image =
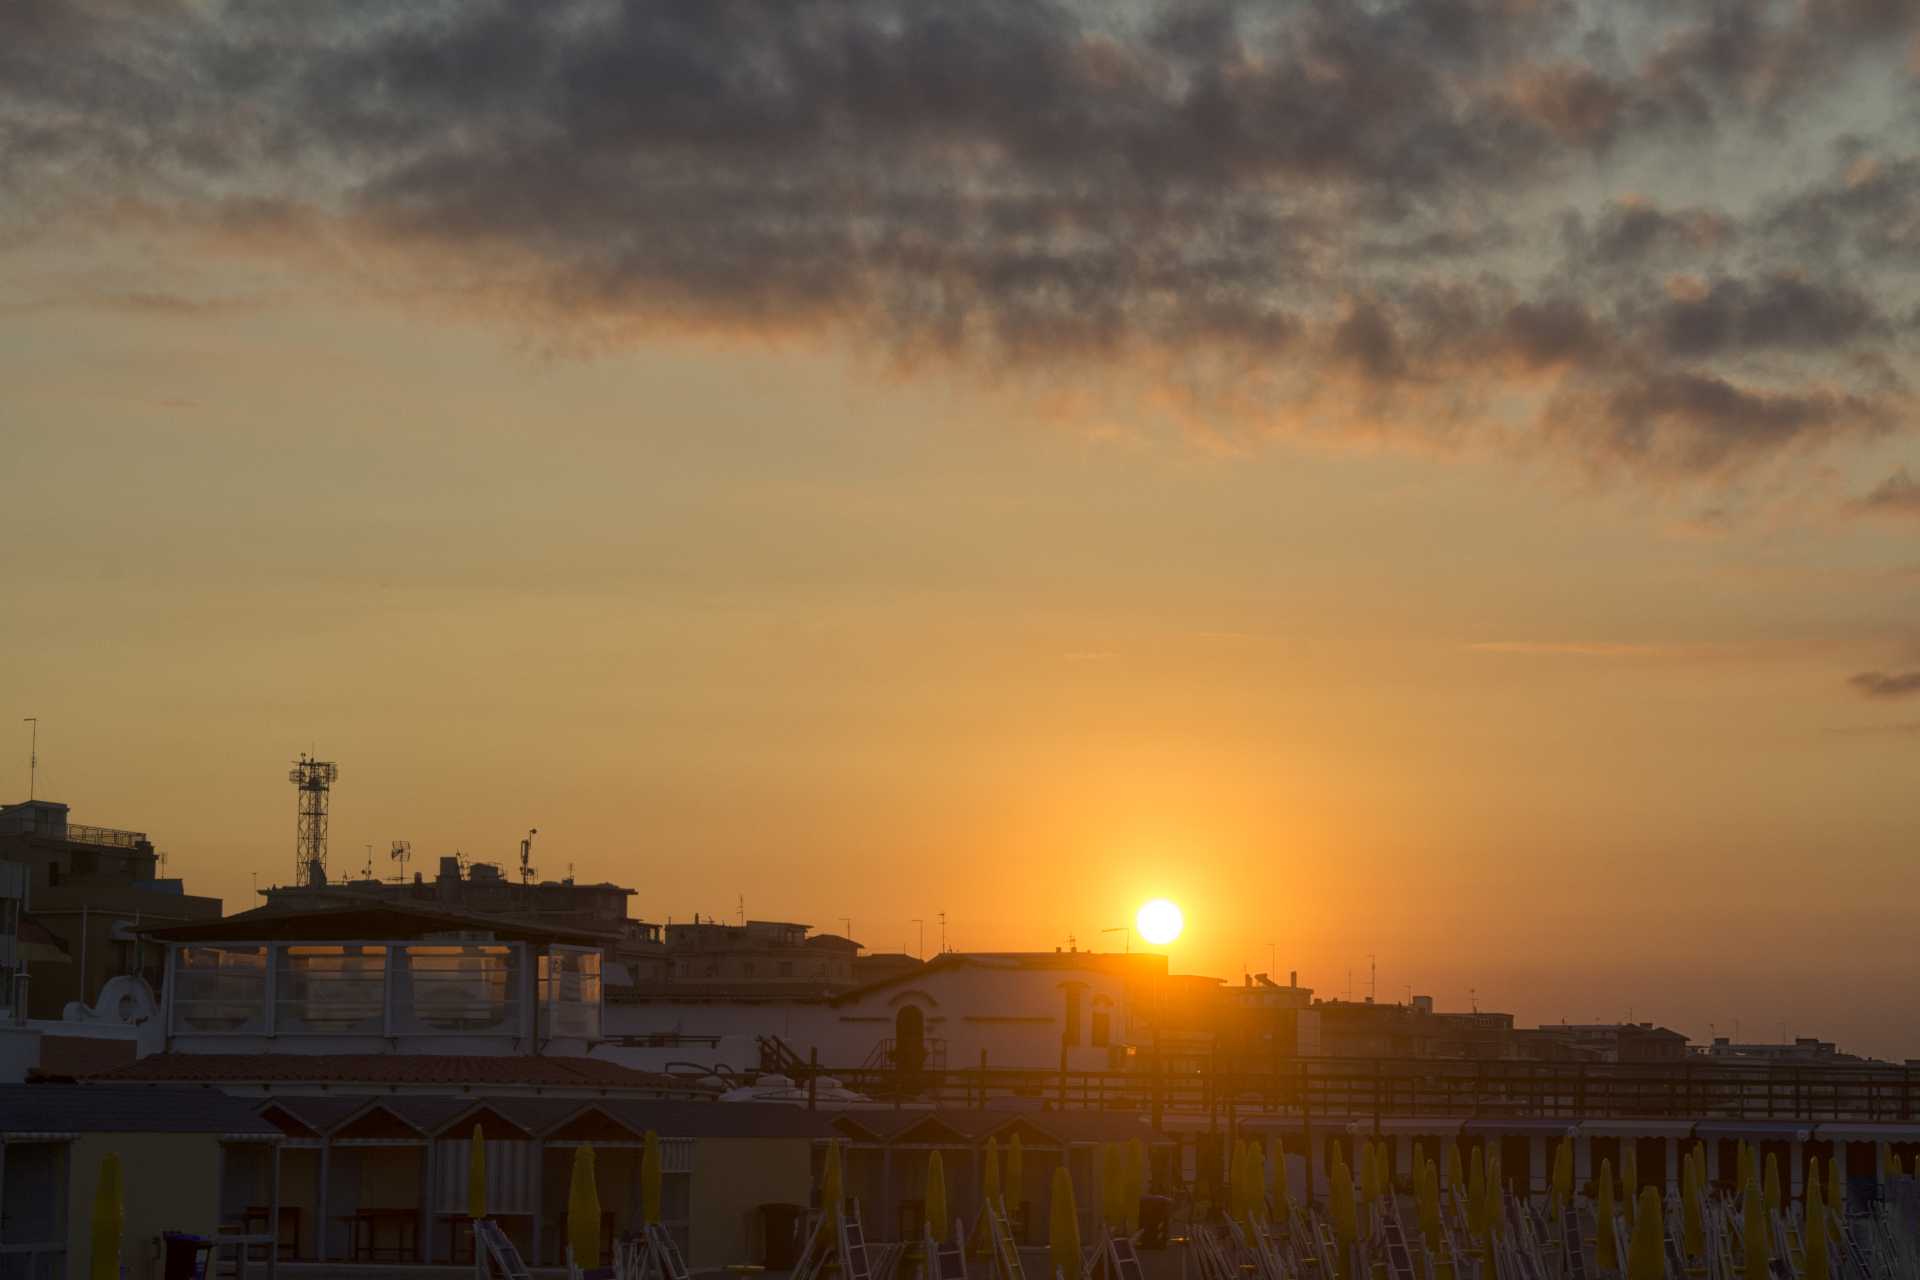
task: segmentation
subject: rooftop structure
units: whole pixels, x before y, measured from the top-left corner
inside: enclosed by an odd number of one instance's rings
[[[0,807],[0,860],[25,867],[23,932],[30,922],[44,932],[50,945],[16,963],[14,976],[23,972],[31,979],[24,1002],[27,1015],[50,1020],[61,1017],[69,1003],[93,1005],[107,982],[115,976],[137,974],[157,988],[162,981],[158,953],[142,949],[135,930],[142,925],[218,918],[222,905],[220,899],[186,894],[181,880],[158,875],[160,856],[145,832],[72,823],[66,805],[41,799]]]

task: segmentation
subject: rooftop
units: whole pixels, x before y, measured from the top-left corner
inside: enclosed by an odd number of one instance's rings
[[[477,932],[491,934],[496,940],[548,944],[601,945],[614,935],[556,926],[518,923],[509,917],[452,912],[370,898],[346,898],[291,910],[268,905],[209,921],[145,930],[146,936],[161,942],[356,941],[413,940],[430,933]]]
[[[0,1086],[0,1133],[213,1133],[264,1138],[278,1137],[281,1130],[258,1115],[256,1103],[209,1090],[128,1088],[43,1084]]]
[[[683,1095],[710,1095],[715,1091],[690,1078],[635,1070],[599,1059],[535,1055],[457,1055],[248,1053],[210,1054],[169,1052],[153,1055],[90,1077],[104,1083],[257,1085],[458,1086],[467,1089],[493,1087],[612,1090]]]

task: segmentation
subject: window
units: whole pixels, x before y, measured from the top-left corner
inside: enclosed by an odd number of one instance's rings
[[[260,1034],[267,1030],[266,987],[267,948],[263,946],[181,946],[175,953],[174,989],[172,999],[175,1032],[199,1033]]]
[[[539,958],[538,970],[543,1035],[598,1039],[601,1032],[602,1002],[601,952],[588,948],[554,947]]]
[[[1097,1001],[1091,1015],[1090,1042],[1094,1047],[1107,1047],[1110,1043],[1111,1011]]]
[[[403,948],[395,978],[400,984],[395,1003],[397,1031],[523,1034],[518,1001],[519,957],[517,948],[499,944],[412,944]]]
[[[379,1034],[384,1031],[386,994],[386,950],[385,946],[324,945],[286,945],[277,949],[275,1031],[282,1033],[350,1033]]]
[[[1080,1029],[1082,996],[1079,987],[1072,987],[1065,992],[1065,1018],[1062,1039],[1064,1045],[1077,1045],[1081,1043],[1081,1034]]]

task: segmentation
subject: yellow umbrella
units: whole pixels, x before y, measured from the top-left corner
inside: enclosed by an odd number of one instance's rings
[[[124,1206],[121,1163],[117,1153],[109,1152],[102,1158],[94,1198],[91,1239],[90,1280],[119,1280],[122,1240],[124,1232]]]
[[[1144,1144],[1140,1138],[1134,1137],[1128,1141],[1125,1152],[1124,1225],[1129,1234],[1138,1229],[1139,1208],[1146,1191],[1147,1182],[1146,1173],[1147,1162]]]
[[[1619,1261],[1614,1229],[1615,1208],[1614,1185],[1610,1160],[1603,1159],[1597,1179],[1596,1236],[1596,1258],[1598,1267],[1603,1271],[1619,1270]]]
[[[1783,1205],[1781,1185],[1776,1156],[1770,1152],[1766,1157],[1764,1167],[1763,1192],[1766,1208],[1771,1213],[1779,1212]]]
[[[1846,1208],[1846,1195],[1842,1168],[1838,1162],[1830,1159],[1828,1165],[1828,1174],[1826,1203],[1830,1220],[1837,1227],[1843,1222]]]
[[[1457,1198],[1464,1189],[1464,1176],[1457,1142],[1449,1142],[1444,1145],[1443,1156],[1443,1171],[1447,1188],[1452,1191]]]
[[[1249,1220],[1266,1218],[1266,1174],[1263,1144],[1250,1139],[1247,1150],[1247,1216]]]
[[[1010,1140],[1006,1156],[1004,1190],[1009,1206],[1016,1207],[1025,1203],[1023,1145],[1019,1133],[1015,1131]]]
[[[1551,1206],[1555,1217],[1571,1203],[1573,1180],[1573,1147],[1571,1138],[1563,1137],[1556,1149],[1552,1173],[1552,1189]]]
[[[1744,1250],[1744,1275],[1747,1280],[1765,1280],[1769,1273],[1770,1248],[1767,1241],[1768,1227],[1759,1184],[1749,1180],[1743,1198],[1742,1226]]]
[[[1378,1199],[1377,1176],[1377,1162],[1374,1151],[1373,1144],[1369,1141],[1362,1146],[1358,1154],[1360,1163],[1360,1198],[1362,1203],[1370,1204]]]
[[[1353,1177],[1343,1157],[1336,1150],[1335,1163],[1330,1175],[1329,1196],[1329,1210],[1338,1236],[1343,1243],[1352,1244],[1357,1238],[1358,1232]]]
[[[642,1220],[645,1225],[658,1225],[661,1219],[662,1168],[658,1135],[653,1129],[644,1131],[641,1170]]]
[[[1701,1173],[1694,1153],[1689,1153],[1683,1164],[1682,1194],[1683,1248],[1688,1259],[1698,1259],[1704,1257],[1704,1219],[1702,1209]]]
[[[1063,1163],[1054,1170],[1051,1192],[1049,1246],[1051,1270],[1056,1280],[1080,1280],[1081,1260],[1077,1207],[1071,1175]]]
[[[477,1221],[487,1217],[486,1184],[486,1156],[482,1126],[476,1122],[470,1140],[468,1179],[468,1210],[470,1219]]]
[[[1830,1258],[1827,1245],[1827,1212],[1821,1190],[1817,1159],[1810,1159],[1806,1185],[1804,1241],[1806,1254],[1802,1280],[1830,1280]]]
[[[946,1188],[943,1163],[940,1152],[936,1150],[929,1155],[927,1171],[927,1183],[925,1197],[926,1215],[933,1239],[937,1244],[946,1241],[948,1228]]]
[[[1269,1165],[1272,1172],[1272,1201],[1275,1214],[1282,1218],[1287,1217],[1290,1212],[1288,1178],[1284,1147],[1279,1137],[1275,1136],[1271,1141]]]
[[[594,1155],[591,1146],[576,1147],[572,1168],[567,1217],[567,1240],[574,1264],[582,1269],[599,1266],[601,1213],[598,1194]]]
[[[1467,1197],[1467,1216],[1469,1233],[1477,1237],[1485,1235],[1487,1228],[1487,1183],[1485,1173],[1484,1148],[1475,1147],[1471,1158]]]
[[[991,1202],[1000,1200],[1002,1196],[999,1158],[997,1140],[990,1136],[987,1142],[984,1156],[982,1178],[982,1192],[984,1200]]]
[[[827,1147],[823,1163],[821,1197],[822,1216],[818,1238],[824,1242],[833,1242],[837,1237],[837,1226],[844,1207],[844,1194],[838,1142],[830,1142]]]
[[[1419,1184],[1416,1190],[1420,1225],[1430,1250],[1438,1250],[1441,1242],[1441,1225],[1439,1195],[1439,1173],[1434,1163],[1428,1159],[1420,1168]]]
[[[1628,1280],[1665,1280],[1664,1240],[1659,1195],[1651,1186],[1641,1190],[1638,1196],[1639,1204],[1629,1245],[1627,1273]]]

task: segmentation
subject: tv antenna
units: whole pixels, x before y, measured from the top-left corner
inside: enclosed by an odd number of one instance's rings
[[[389,857],[392,861],[398,864],[399,869],[398,876],[400,882],[404,882],[406,877],[406,864],[411,856],[411,848],[410,841],[404,840],[394,840],[391,845]]]
[[[537,829],[529,829],[527,836],[520,842],[519,853],[519,872],[522,885],[531,883],[537,872],[530,864],[531,852],[534,838],[537,834]]]
[[[328,843],[328,813],[331,787],[338,776],[336,763],[319,761],[303,753],[289,773],[289,780],[297,787],[298,807],[295,885],[321,886],[325,884]]]
[[[363,878],[370,881],[374,879],[373,843],[367,842],[364,846],[366,850],[366,860],[363,871]]]
[[[37,731],[38,717],[24,717],[23,722],[31,723],[32,727],[30,734],[30,765],[29,802],[35,798],[35,789],[37,781]]]

